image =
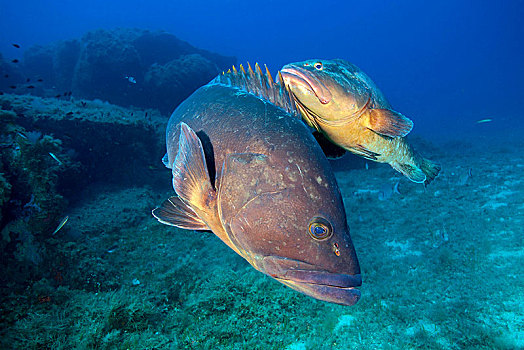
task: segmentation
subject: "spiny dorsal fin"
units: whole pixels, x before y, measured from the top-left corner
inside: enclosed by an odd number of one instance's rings
[[[284,81],[282,75],[280,71],[278,71],[278,84],[283,85],[284,85]]]
[[[270,86],[274,84],[274,82],[271,75],[269,70],[267,66],[268,65],[264,65],[266,70],[267,79]]]
[[[247,71],[241,63],[238,70],[233,65],[231,69],[215,78],[211,83],[237,88],[254,95],[269,102],[300,118],[300,113],[295,105],[295,101],[289,89],[284,85],[281,73],[278,73],[278,82],[274,81],[266,64],[264,73],[259,64],[255,63],[254,70],[248,61],[247,66]]]
[[[251,66],[249,62],[247,62],[248,66],[248,71],[249,75],[253,80],[254,78],[254,73]]]
[[[261,69],[258,63],[258,61],[255,65],[255,70],[256,70],[259,77],[263,77],[263,74]]]
[[[267,66],[268,65],[265,65],[267,80],[268,84],[270,88],[268,89],[269,91],[270,97],[271,100],[275,100],[276,94],[276,89],[272,89],[271,87],[275,85],[275,83]]]
[[[261,92],[260,90],[261,95],[266,96],[268,96],[268,92],[269,86],[266,84],[268,83],[263,74],[258,63],[256,63],[255,66],[255,72],[257,80],[261,83],[260,84]]]

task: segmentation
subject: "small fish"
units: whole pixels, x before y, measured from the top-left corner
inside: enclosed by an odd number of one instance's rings
[[[55,98],[60,98],[61,96],[61,94],[57,94],[59,95],[55,95]]]
[[[473,177],[472,172],[472,168],[469,168],[467,172],[463,174],[459,177],[458,184],[462,186],[465,185],[470,182],[472,177]]]
[[[64,164],[51,152],[49,152],[49,155],[59,163],[59,165],[60,165]]]
[[[36,81],[40,82],[43,82],[43,79],[40,78]]]
[[[69,116],[73,115],[74,114],[71,110],[70,112],[67,112],[66,115]]]
[[[18,63],[20,61],[18,59],[14,59],[10,62],[14,63]]]
[[[81,101],[81,103],[82,107],[86,107],[87,103],[83,101]]]
[[[4,78],[9,78],[9,76],[10,75],[6,74],[5,73]]]
[[[4,93],[0,91],[0,95],[3,95]]]
[[[29,89],[33,89],[36,87],[32,85],[30,85],[26,87]]]
[[[30,78],[28,78],[27,77],[26,82],[30,82]]]
[[[486,119],[482,119],[475,122],[478,124],[490,122],[493,120],[488,118]]]
[[[67,216],[63,218],[55,230],[51,235],[52,236],[54,236],[67,222],[69,218],[69,216]]]
[[[280,73],[286,87],[290,92],[305,122],[314,128],[328,140],[342,148],[367,159],[388,164],[414,182],[428,184],[437,176],[441,169],[440,165],[419,155],[406,141],[405,136],[411,131],[413,124],[410,119],[398,112],[394,111],[382,93],[370,78],[356,66],[344,60],[336,59],[332,60],[310,60],[289,64],[283,67]]]
[[[16,89],[16,86],[14,85],[8,86],[12,89]]]
[[[380,188],[378,195],[378,199],[382,201],[387,200],[388,200],[395,194],[401,195],[400,194],[399,187],[400,181],[398,181],[394,184],[386,184]]]
[[[26,135],[22,134],[21,132],[17,132],[17,134],[21,137],[25,139],[28,139]]]
[[[15,43],[12,43],[12,47],[13,46],[16,48],[20,48],[20,45]]]
[[[135,84],[137,83],[135,78],[131,76],[125,76],[125,80],[126,79],[131,83]]]

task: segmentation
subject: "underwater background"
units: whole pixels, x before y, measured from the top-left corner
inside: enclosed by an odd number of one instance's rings
[[[0,348],[14,349],[524,349],[524,120],[522,116],[524,89],[523,1],[365,1],[290,1],[286,2],[196,1],[0,1],[0,251],[2,273],[0,277]],[[191,93],[234,64],[260,62],[275,73],[285,64],[313,58],[342,58],[357,65],[373,79],[392,105],[415,122],[408,139],[418,151],[443,165],[440,175],[427,188],[409,181],[388,166],[348,155],[331,163],[341,191],[363,278],[361,301],[350,307],[322,302],[296,292],[258,272],[211,233],[178,229],[157,223],[150,211],[173,193],[170,171],[160,162],[165,152],[165,129],[170,113]]]

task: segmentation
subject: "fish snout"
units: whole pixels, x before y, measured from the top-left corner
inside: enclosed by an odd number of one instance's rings
[[[285,85],[293,87],[304,88],[307,90],[312,91],[322,104],[326,104],[330,102],[332,98],[332,93],[321,80],[320,80],[313,74],[307,70],[301,67],[292,65],[285,65],[280,71],[284,80]]]
[[[351,274],[337,273],[316,269],[314,265],[296,260],[272,256],[264,257],[263,264],[264,272],[284,284],[294,289],[317,299],[344,305],[354,305],[360,298],[361,292],[355,288],[361,286],[362,280],[360,273]]]

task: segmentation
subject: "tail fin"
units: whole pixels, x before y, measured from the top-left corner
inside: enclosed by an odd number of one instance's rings
[[[393,168],[401,173],[409,179],[414,182],[418,183],[422,183],[426,181],[427,177],[424,171],[420,168],[412,164],[404,163],[400,163],[392,162],[394,163],[390,163],[390,164]]]
[[[424,183],[426,186],[430,184],[440,172],[441,168],[440,164],[434,162],[428,159],[420,157],[419,166],[426,176]]]
[[[417,155],[412,164],[404,163],[398,163],[394,162],[389,164],[395,169],[404,175],[412,181],[418,183],[424,183],[425,186],[429,185],[439,173],[441,169],[440,165],[432,161]]]

